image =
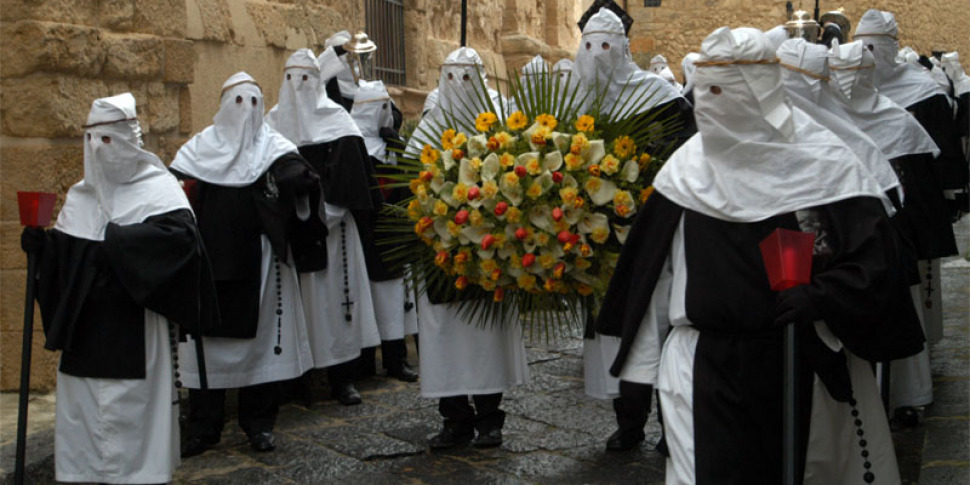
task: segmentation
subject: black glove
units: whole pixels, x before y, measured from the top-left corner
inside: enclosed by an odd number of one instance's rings
[[[383,139],[389,148],[404,150],[405,145],[398,131],[390,127],[381,127],[379,133],[380,137]]]
[[[807,285],[802,285],[783,291],[778,294],[774,323],[777,325],[784,325],[793,323],[798,324],[809,324],[820,319],[816,308],[809,295]]]
[[[332,47],[335,53],[338,57],[344,55],[346,52],[342,45],[336,45]]]
[[[281,193],[297,196],[310,192],[315,188],[319,186],[320,177],[307,163],[300,161],[288,160],[284,163],[278,163],[278,166],[274,168],[273,173],[277,185]]]
[[[46,240],[46,232],[43,228],[35,227],[25,227],[21,236],[21,246],[24,252],[36,254],[43,250]]]

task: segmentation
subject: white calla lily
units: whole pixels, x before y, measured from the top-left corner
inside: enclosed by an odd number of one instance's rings
[[[479,157],[486,152],[487,138],[483,133],[469,138],[467,143],[468,153],[471,158],[475,158]]]
[[[475,185],[479,179],[479,169],[473,166],[472,159],[467,158],[463,158],[460,163],[459,168],[459,182],[469,186]]]
[[[455,162],[453,158],[453,150],[449,149],[444,151],[441,156],[444,170],[447,171],[455,166]]]
[[[484,181],[490,181],[494,180],[501,169],[499,158],[495,153],[490,153],[482,162],[479,174],[480,178]]]
[[[589,178],[584,188],[590,199],[596,206],[602,206],[612,201],[617,191],[617,187],[615,183],[610,180],[601,178]]]
[[[590,143],[589,148],[583,155],[584,160],[587,162],[585,166],[599,163],[604,158],[606,154],[604,140],[591,140]]]
[[[636,181],[640,174],[639,164],[636,161],[631,159],[626,162],[623,167],[621,171],[621,178],[627,182],[632,183]]]
[[[631,227],[630,225],[623,225],[613,224],[613,229],[620,244],[625,244],[629,231]]]
[[[557,171],[562,167],[563,163],[563,159],[562,154],[558,151],[553,151],[545,155],[543,162],[543,169],[550,171]]]

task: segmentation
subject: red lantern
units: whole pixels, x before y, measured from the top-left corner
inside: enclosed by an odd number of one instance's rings
[[[797,286],[809,283],[811,278],[812,255],[815,238],[815,233],[808,233],[778,228],[759,244],[772,291],[782,291]]]
[[[28,227],[45,227],[50,225],[52,217],[54,205],[56,200],[56,194],[52,193],[34,192],[21,192],[17,191],[21,225]]]

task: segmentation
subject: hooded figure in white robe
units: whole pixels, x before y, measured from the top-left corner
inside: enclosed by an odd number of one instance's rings
[[[428,442],[433,449],[452,447],[474,439],[473,446],[491,447],[501,445],[505,414],[499,407],[503,392],[514,386],[527,384],[530,377],[521,330],[517,315],[488,326],[481,326],[460,311],[460,303],[449,301],[447,296],[426,291],[418,300],[421,383],[421,396],[439,399],[439,411],[445,419],[443,430]],[[439,83],[440,95],[437,106],[423,118],[411,139],[406,153],[417,159],[424,144],[443,129],[446,117],[456,120],[461,130],[470,123],[472,130],[478,111],[490,110],[475,93],[483,91],[486,81],[481,58],[474,49],[462,47],[448,55],[442,67]],[[474,409],[469,403],[469,394],[475,402]],[[499,98],[495,102],[505,102]]]
[[[278,408],[279,382],[297,377],[314,367],[297,272],[307,255],[291,243],[309,235],[293,231],[297,221],[310,219],[310,200],[320,200],[320,180],[290,141],[264,122],[263,94],[253,78],[243,71],[230,77],[224,84],[219,109],[210,125],[188,141],[179,150],[170,168],[184,182],[195,208],[200,230],[210,256],[224,324],[205,335],[208,390],[201,391],[193,339],[179,346],[184,365],[183,380],[190,389],[189,437],[183,449],[183,457],[199,454],[220,441],[224,423],[225,389],[239,388],[239,422],[254,449],[267,452],[275,447],[272,433]],[[326,234],[319,231],[311,237],[322,239]]]
[[[693,76],[696,71],[694,63],[700,56],[698,53],[691,52],[686,55],[682,61],[682,75],[684,79],[683,89],[682,89],[681,93],[687,100],[693,104]]]
[[[326,204],[313,204],[311,216],[322,216],[326,226],[326,255],[321,264],[309,264],[300,270],[300,286],[315,368],[327,368],[332,397],[347,405],[358,404],[362,401],[353,383],[355,365],[351,362],[359,356],[362,348],[375,346],[380,342],[368,276],[364,239],[373,237],[372,220],[383,199],[372,189],[374,171],[359,129],[347,111],[326,95],[326,80],[322,79],[316,56],[308,49],[300,49],[292,54],[284,66],[284,79],[280,88],[279,103],[271,111],[266,122],[296,144],[300,153],[321,177]],[[312,239],[304,243],[311,248],[316,243]],[[311,217],[307,224],[314,224],[317,217]]]
[[[684,88],[677,80],[669,66],[666,58],[662,55],[657,55],[652,58],[650,65],[650,72],[654,73],[670,83],[676,88],[678,92],[683,92]]]
[[[351,115],[361,132],[371,161],[378,176],[377,180],[386,204],[396,204],[410,196],[406,187],[389,187],[394,182],[382,176],[388,169],[380,165],[397,165],[397,156],[389,148],[400,149],[404,147],[398,131],[403,119],[381,80],[369,81],[361,80],[358,86]],[[413,290],[405,284],[404,271],[386,271],[383,279],[369,278],[373,298],[374,310],[381,341],[382,364],[389,376],[408,382],[415,382],[419,376],[410,367],[407,361],[406,335],[413,335],[418,332]],[[362,357],[362,366],[373,365],[373,350],[368,356],[367,350]],[[375,239],[378,251],[387,249],[380,241],[380,234],[376,234]],[[377,226],[381,225],[382,214],[378,214]]]
[[[518,99],[513,96],[509,101],[509,112],[522,111],[531,118],[541,114],[538,107],[545,105],[555,105],[550,101],[546,97],[551,97],[553,93],[545,93],[542,87],[546,86],[546,80],[550,74],[549,66],[541,55],[537,55],[524,66],[519,73],[519,84]]]
[[[84,131],[84,178],[70,189],[52,231],[29,227],[24,233],[23,248],[38,255],[37,294],[49,350],[62,350],[58,371],[55,437],[55,471],[58,482],[137,483],[168,483],[179,462],[178,360],[172,354],[179,335],[177,325],[196,334],[219,323],[211,277],[191,207],[178,182],[155,155],[143,149],[134,96],[126,93],[94,101]]]
[[[703,42],[695,76],[695,111],[699,132],[670,157],[653,182],[656,190],[639,213],[625,244],[599,316],[597,330],[623,339],[611,372],[622,377],[635,362],[649,362],[658,387],[668,448],[666,483],[779,483],[782,479],[782,326],[793,324],[799,343],[799,434],[802,438],[796,466],[796,482],[833,483],[899,482],[888,426],[867,360],[917,353],[922,337],[918,327],[888,325],[885,315],[899,310],[893,302],[900,299],[898,254],[883,202],[885,192],[849,146],[786,100],[775,52],[766,36],[752,28],[714,30]],[[810,283],[777,293],[772,291],[758,244],[778,228],[815,232]]]
[[[624,26],[619,15],[607,8],[602,8],[590,18],[585,26],[574,66],[583,87],[594,94],[592,104],[600,100],[599,113],[614,113],[613,118],[649,117],[659,112],[659,118],[671,117],[671,123],[679,126],[679,130],[655,147],[645,147],[648,152],[675,149],[695,133],[691,104],[681,95],[679,90],[655,74],[641,69],[633,62]],[[607,440],[606,449],[612,451],[628,450],[637,446],[645,439],[644,427],[649,414],[655,381],[648,372],[640,372],[641,365],[631,366],[631,372],[622,376],[610,375],[608,370],[618,351],[621,342],[614,336],[599,335],[594,331],[592,317],[587,322],[584,343],[584,377],[587,395],[599,398],[613,398],[618,428]]]

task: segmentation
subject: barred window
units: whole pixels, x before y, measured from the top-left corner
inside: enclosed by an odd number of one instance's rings
[[[373,64],[375,76],[386,84],[402,86],[406,84],[404,16],[403,0],[366,0],[365,4],[366,26],[366,31],[369,37],[377,44],[378,48],[374,55]]]
[[[661,0],[644,0],[644,7],[660,7],[661,5]]]

